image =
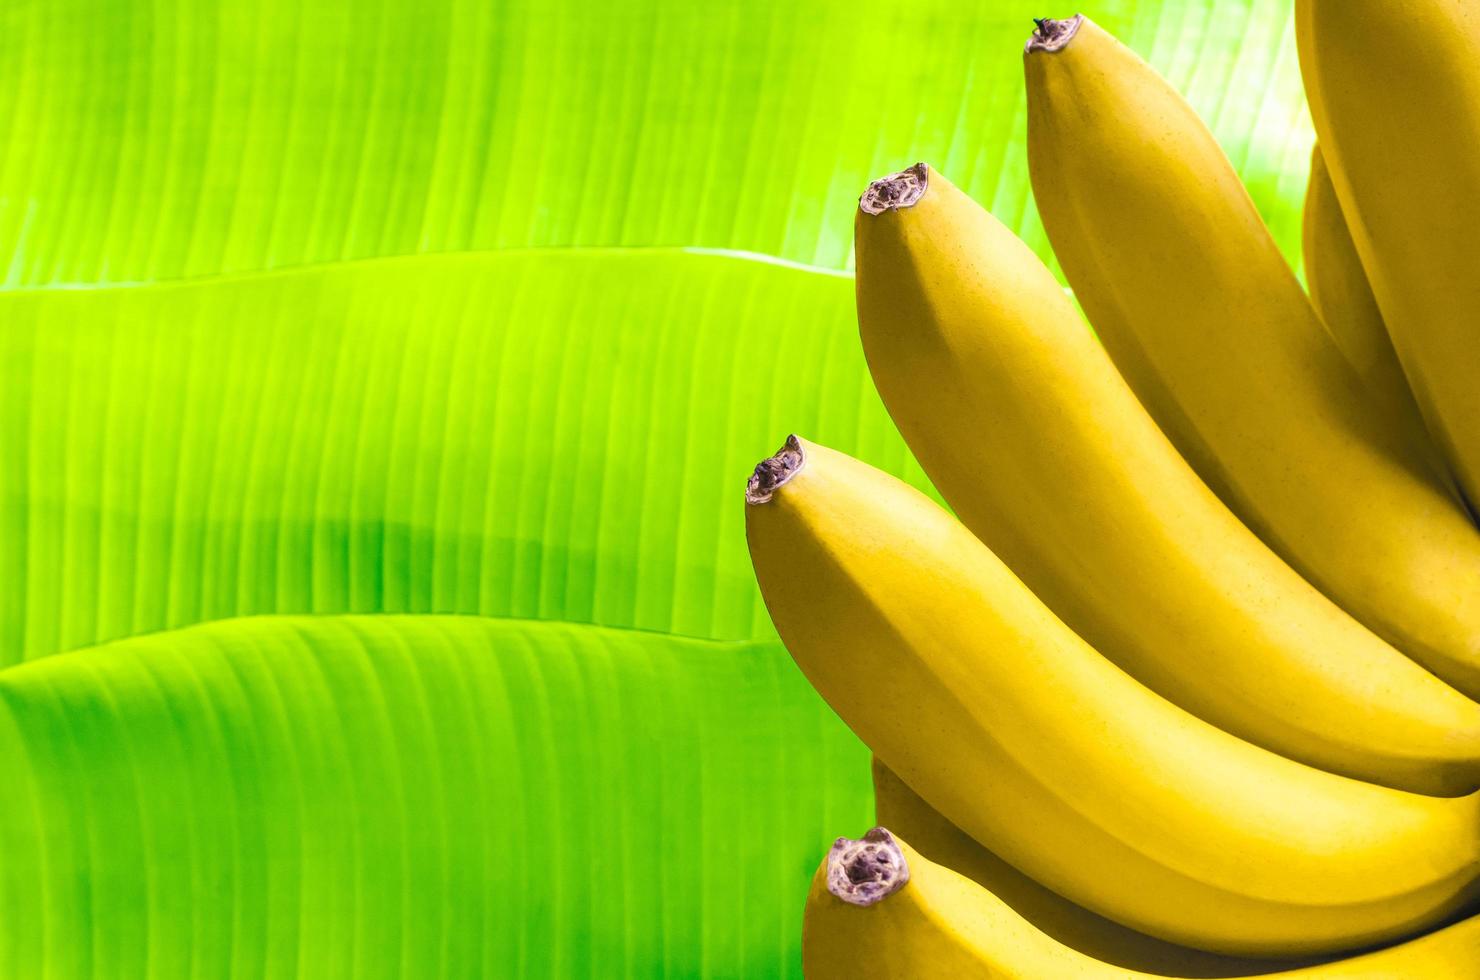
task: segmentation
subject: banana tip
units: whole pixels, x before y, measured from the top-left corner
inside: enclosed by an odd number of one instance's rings
[[[860,199],[859,208],[864,214],[875,215],[891,210],[906,208],[915,204],[924,194],[927,188],[929,168],[922,161],[905,170],[872,181]]]
[[[768,503],[779,488],[793,478],[805,465],[805,455],[798,437],[794,434],[788,436],[783,446],[778,452],[757,464],[747,484],[746,500],[749,505],[758,505]]]
[[[833,895],[846,902],[862,907],[874,905],[901,889],[909,880],[909,869],[902,850],[894,836],[884,827],[874,827],[858,840],[839,837],[830,850],[827,861],[827,888]]]
[[[1030,54],[1036,51],[1049,52],[1057,52],[1069,44],[1084,21],[1084,15],[1077,14],[1070,18],[1061,19],[1034,18],[1035,28],[1025,47],[1025,54]]]

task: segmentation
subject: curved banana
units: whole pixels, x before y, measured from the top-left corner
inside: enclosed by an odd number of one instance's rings
[[[926,858],[893,832],[877,826],[858,841],[839,837],[814,876],[806,906],[803,928],[803,971],[808,980],[961,980],[978,976],[1017,980],[1139,980],[1188,974],[1151,974],[1108,964],[1055,941],[991,891]],[[1257,975],[1267,980],[1473,980],[1480,957],[1480,917],[1474,917],[1414,940],[1374,952],[1313,966]]]
[[[1334,189],[1320,145],[1313,147],[1302,225],[1302,248],[1311,303],[1342,354],[1356,371],[1366,391],[1387,412],[1403,421],[1413,442],[1428,451],[1430,441],[1357,252]],[[1446,471],[1439,467],[1436,472],[1445,479]]]
[[[1320,323],[1217,142],[1175,91],[1132,52],[1087,20],[1048,21],[1026,54],[1030,173],[1041,216],[1070,283],[1122,374],[1183,455],[1243,520],[1319,588],[1384,638],[1472,697],[1480,697],[1480,533],[1438,480],[1405,426],[1375,405]]]
[[[1047,268],[1011,232],[942,176],[922,164],[872,184],[861,203],[856,226],[856,285],[860,328],[869,368],[891,415],[932,481],[960,517],[1060,618],[1097,649],[1151,688],[1202,718],[1257,744],[1321,768],[1413,791],[1455,795],[1480,786],[1480,708],[1368,631],[1298,575],[1228,511],[1173,448],[1123,381]]]
[[[1480,45],[1480,7],[1468,0],[1296,0],[1296,32],[1306,92],[1335,187],[1397,353],[1428,423],[1472,504],[1480,504],[1480,269]]]
[[[1285,956],[1345,950],[1398,937],[1438,922],[1480,892],[1480,796],[1439,798],[1406,793],[1313,769],[1242,741],[1169,703],[1108,662],[1063,624],[966,528],[917,489],[846,456],[792,436],[780,452],[758,465],[747,489],[746,528],[752,561],[771,619],[804,674],[854,732],[942,814],[1025,873],[1080,905],[1167,941],[1233,955]]]
[[[1135,931],[1073,904],[1020,872],[958,828],[931,807],[880,760],[874,756],[875,821],[907,840],[928,860],[944,866],[974,881],[1040,932],[1056,942],[1103,963],[1164,976],[1211,978],[1244,976],[1281,969],[1281,961],[1222,956],[1169,943]]]

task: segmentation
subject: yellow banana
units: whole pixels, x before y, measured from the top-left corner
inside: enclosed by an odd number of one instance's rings
[[[1168,943],[1127,928],[1076,905],[1027,877],[946,820],[875,756],[873,763],[876,821],[910,842],[928,860],[946,867],[976,882],[1037,930],[1054,941],[1103,963],[1159,975],[1197,977],[1233,977],[1281,969],[1281,961],[1222,956]]]
[[[870,370],[889,411],[923,467],[962,520],[1063,620],[1103,654],[1168,699],[1234,734],[1305,763],[1400,788],[1442,794],[1464,793],[1480,785],[1480,707],[1386,644],[1300,577],[1229,512],[1177,453],[1126,385],[1048,270],[1010,231],[941,175],[922,164],[873,184],[861,202],[856,228],[857,299],[861,334]]]
[[[1312,149],[1310,172],[1303,213],[1302,246],[1311,303],[1343,355],[1356,371],[1370,397],[1407,426],[1415,443],[1428,449],[1428,437],[1347,226],[1319,145]]]
[[[1235,512],[1311,581],[1380,635],[1472,697],[1480,697],[1480,534],[1434,474],[1404,425],[1373,403],[1321,324],[1219,146],[1188,105],[1145,63],[1090,21],[1049,21],[1026,53],[1030,173],[1040,213],[1068,279],[1122,374],[1176,446]]]
[[[1020,870],[1081,906],[1168,941],[1233,955],[1284,956],[1341,951],[1410,934],[1457,911],[1480,892],[1480,795],[1444,799],[1408,793],[1316,770],[1245,742],[1177,708],[1108,662],[1063,624],[968,530],[924,495],[886,473],[792,436],[780,452],[758,465],[747,489],[746,527],[752,562],[771,618],[801,670],[854,732],[942,814]]]
[[[1310,301],[1340,351],[1357,372],[1367,396],[1385,413],[1405,429],[1407,441],[1421,451],[1433,474],[1463,507],[1463,495],[1427,429],[1396,354],[1340,206],[1323,154],[1318,144],[1313,149],[1303,215],[1302,242]]]
[[[1055,941],[991,891],[917,853],[902,836],[877,826],[858,841],[839,837],[814,876],[805,911],[803,930],[803,970],[808,980],[964,980],[968,978],[1001,978],[1005,980],[1143,980],[1211,974],[1142,972],[1106,963]],[[1474,980],[1480,960],[1480,916],[1386,949],[1312,966],[1257,974],[1264,980]]]
[[[1397,353],[1428,423],[1472,504],[1480,504],[1480,242],[1480,34],[1480,7],[1471,0],[1296,0],[1297,39],[1308,98],[1333,181]]]

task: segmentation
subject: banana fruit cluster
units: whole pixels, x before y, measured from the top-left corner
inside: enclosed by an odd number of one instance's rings
[[[804,967],[811,978],[1085,977],[1480,978],[1480,537],[1470,504],[1480,499],[1480,6],[1469,0],[1297,0],[1298,44],[1319,139],[1304,218],[1310,295],[1292,274],[1215,139],[1177,93],[1137,56],[1084,17],[1040,21],[1025,50],[1031,183],[1054,250],[1098,341],[1053,275],[1020,240],[925,163],[871,183],[856,214],[857,307],[865,358],[887,409],[954,515],[894,477],[796,435],[755,469],[747,488],[746,528],[753,565],[771,618],[803,673],[874,753],[878,826],[859,841],[840,838],[817,872],[804,921]]]

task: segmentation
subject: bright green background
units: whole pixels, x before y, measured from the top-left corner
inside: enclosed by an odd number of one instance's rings
[[[873,392],[857,346],[848,275],[852,203],[869,177],[926,158],[1046,252],[1026,184],[1019,50],[1039,9],[1016,4],[427,2],[237,3],[22,0],[0,10],[0,532],[0,759],[0,977],[795,977],[804,884],[831,836],[864,830],[870,813],[866,752],[810,690],[774,639],[745,558],[740,487],[751,465],[794,429],[925,485]],[[1110,2],[1086,12],[1150,57],[1203,111],[1292,256],[1310,136],[1298,86],[1287,2]]]

